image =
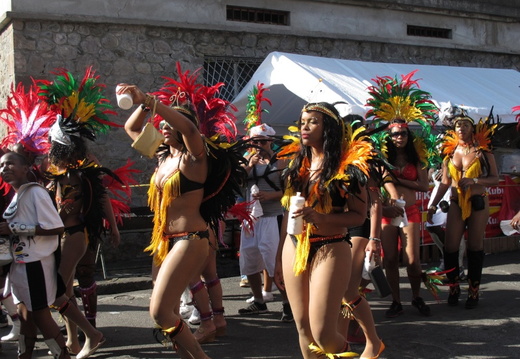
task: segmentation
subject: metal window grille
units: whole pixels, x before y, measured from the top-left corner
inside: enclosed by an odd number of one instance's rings
[[[267,9],[253,8],[237,6],[226,6],[226,19],[230,21],[236,21],[257,23],[264,24],[280,25],[289,26],[289,12],[285,11]]]
[[[206,58],[204,65],[204,84],[210,86],[222,81],[225,85],[220,88],[219,97],[228,101],[232,101],[244,87],[251,78],[259,66],[262,60],[251,58],[244,58],[214,57],[212,58]]]
[[[407,25],[407,36],[417,36],[426,37],[439,38],[452,39],[452,30],[450,29],[437,28],[417,26],[411,25]]]

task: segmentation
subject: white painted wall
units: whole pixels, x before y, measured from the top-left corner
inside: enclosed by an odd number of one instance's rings
[[[243,0],[239,1],[227,0],[55,0],[38,1],[30,0],[1,0],[0,10],[5,11],[12,5],[13,16],[40,18],[69,19],[79,21],[137,23],[162,25],[170,27],[182,27],[268,33],[345,38],[363,41],[371,41],[446,48],[454,48],[512,54],[520,54],[518,43],[520,36],[520,22],[492,16],[463,14],[459,11],[435,11],[418,8],[411,10],[395,10],[356,5],[331,3],[318,1],[278,0]],[[291,11],[291,23],[289,27],[226,21],[226,4]],[[414,25],[452,29],[453,39],[438,39],[406,36],[406,25]]]

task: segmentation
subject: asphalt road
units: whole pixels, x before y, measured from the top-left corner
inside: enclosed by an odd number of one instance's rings
[[[520,358],[520,251],[486,256],[479,308],[472,310],[464,310],[463,301],[459,307],[449,307],[445,302],[447,295],[445,288],[441,294],[443,302],[437,303],[430,294],[424,292],[424,296],[432,311],[431,317],[423,317],[407,302],[403,303],[405,312],[402,316],[392,319],[385,318],[384,313],[390,304],[390,297],[380,299],[374,294],[369,297],[373,310],[378,332],[388,348],[380,358],[472,358],[476,359],[499,358]],[[152,336],[152,323],[147,311],[151,291],[149,276],[141,274],[136,277],[113,278],[99,283],[102,292],[118,291],[116,293],[99,295],[98,325],[107,338],[107,343],[91,358],[176,358],[176,354],[155,342]],[[248,288],[239,288],[239,276],[223,278],[224,302],[228,324],[228,335],[215,342],[203,346],[211,358],[277,358],[301,358],[294,324],[281,323],[281,303],[279,294],[275,293],[275,302],[268,303],[269,313],[253,317],[240,317],[236,311],[246,305],[245,301],[250,295]],[[16,343],[4,343],[2,356],[6,358],[16,358]],[[45,344],[39,340],[34,358],[49,358]],[[408,298],[411,294],[403,269],[401,273],[402,298]],[[0,335],[8,334],[9,328],[0,328]],[[361,345],[353,345],[354,351],[362,352]]]

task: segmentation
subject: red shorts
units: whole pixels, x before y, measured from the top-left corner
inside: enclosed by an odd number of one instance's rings
[[[422,221],[421,214],[417,205],[412,205],[410,206],[405,208],[406,216],[407,214],[407,219],[409,223],[421,223]],[[386,217],[383,216],[382,220],[382,224],[391,224],[392,218]]]

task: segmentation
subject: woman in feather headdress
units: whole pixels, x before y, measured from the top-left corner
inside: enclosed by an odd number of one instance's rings
[[[334,105],[322,102],[304,105],[297,128],[290,128],[291,132],[298,132],[299,136],[286,137],[291,143],[283,146],[277,157],[290,160],[288,167],[284,172],[285,188],[282,203],[288,209],[290,197],[300,192],[305,199],[305,206],[292,215],[304,218],[303,234],[286,235],[289,214],[285,213],[276,265],[275,278],[277,285],[286,289],[298,330],[300,347],[304,358],[332,357],[337,356],[346,357],[358,354],[348,352],[348,345],[343,334],[338,332],[338,311],[348,284],[351,266],[350,238],[347,228],[363,224],[367,214],[366,191],[364,187],[368,173],[367,161],[373,153],[370,142],[355,140],[350,127],[346,127]]]
[[[370,99],[366,102],[371,108],[367,114],[367,119],[372,117],[377,126],[384,120],[388,125],[389,131],[384,133],[384,141],[386,145],[388,162],[395,168],[385,179],[385,188],[391,197],[383,209],[382,231],[381,236],[384,255],[384,264],[388,281],[392,290],[393,301],[390,308],[386,311],[386,316],[390,318],[400,316],[403,312],[400,295],[399,274],[399,238],[404,251],[403,255],[412,292],[412,304],[422,315],[430,315],[430,309],[420,295],[422,272],[420,261],[420,228],[422,220],[419,209],[416,205],[416,193],[428,191],[428,176],[427,171],[429,155],[436,150],[425,145],[423,138],[430,139],[424,133],[430,133],[431,123],[437,113],[437,109],[430,99],[430,94],[418,88],[417,81],[412,79],[417,70],[399,78],[386,76],[373,79],[376,85],[369,88]],[[410,121],[419,124],[423,133],[416,136],[409,128]],[[407,222],[398,223],[391,220],[401,216],[406,213]],[[398,199],[405,200],[404,210],[394,205]]]
[[[469,285],[465,308],[472,309],[478,305],[479,297],[479,289],[484,259],[483,240],[489,216],[489,201],[487,196],[486,187],[497,185],[499,180],[497,166],[491,150],[491,139],[498,125],[490,115],[485,121],[481,120],[476,125],[472,118],[467,115],[466,111],[459,107],[452,107],[445,110],[454,129],[446,132],[442,145],[442,153],[444,157],[442,179],[437,193],[428,209],[428,222],[432,221],[433,214],[446,191],[451,190],[451,200],[446,223],[446,231],[444,261],[450,286],[448,304],[454,306],[458,305],[460,295],[458,251],[461,239],[467,229],[467,253],[468,269],[467,278]]]
[[[213,341],[218,333],[225,331],[224,308],[216,302],[212,302],[214,313],[201,313],[201,319],[209,319],[220,314],[220,323],[215,322],[213,329],[206,328],[193,334],[179,315],[180,298],[186,287],[200,276],[215,245],[214,236],[225,213],[235,203],[235,195],[240,192],[246,173],[240,164],[244,157],[234,157],[234,153],[243,153],[238,144],[228,142],[234,140],[236,128],[227,109],[228,103],[215,96],[222,83],[208,87],[196,83],[197,74],[182,73],[178,64],[179,81],[170,79],[164,87],[153,95],[144,93],[135,85],[121,84],[118,93],[130,93],[135,104],[141,104],[125,123],[125,131],[135,141],[141,134],[146,117],[150,111],[153,122],[158,123],[164,138],[163,143],[157,149],[158,165],[151,179],[148,196],[149,204],[154,214],[154,228],[150,245],[145,249],[153,254],[155,265],[159,268],[151,298],[150,314],[167,341],[171,341],[182,358],[208,358],[198,343]],[[220,284],[216,276],[205,284],[214,288]],[[204,287],[199,278],[195,284]],[[202,318],[202,314],[209,314],[207,318]]]
[[[85,72],[82,79],[78,81],[73,74],[64,69],[58,70],[54,79],[36,81],[40,88],[40,97],[46,101],[57,118],[49,132],[50,145],[46,175],[52,182],[51,191],[55,198],[59,212],[65,226],[65,231],[61,243],[61,257],[59,272],[66,286],[67,301],[57,301],[54,306],[64,316],[67,330],[67,348],[70,353],[77,353],[76,358],[88,358],[106,341],[101,332],[95,328],[95,310],[96,306],[95,285],[93,278],[94,270],[89,270],[87,266],[78,267],[79,262],[95,251],[104,231],[104,218],[109,222],[112,242],[115,246],[119,244],[120,238],[114,213],[102,177],[107,175],[121,181],[112,171],[100,165],[99,161],[89,152],[86,140],[94,141],[99,133],[107,133],[111,127],[117,125],[108,120],[108,115],[113,113],[103,92],[104,88],[90,66]],[[77,309],[73,288],[73,282],[76,272],[80,281],[83,302],[88,319]],[[82,348],[77,336],[77,326],[83,331],[86,339]],[[85,278],[89,278],[89,285],[84,285]],[[89,256],[91,262],[96,256]]]

